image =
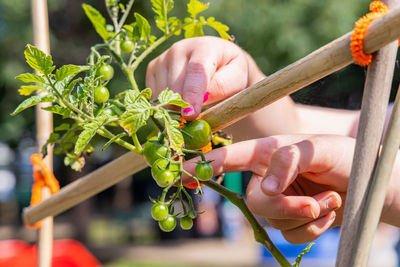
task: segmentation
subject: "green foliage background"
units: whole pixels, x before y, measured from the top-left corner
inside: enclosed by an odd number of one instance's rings
[[[368,11],[369,0],[344,0],[328,1],[306,0],[210,0],[210,9],[206,14],[214,17],[231,27],[230,33],[235,36],[235,42],[251,54],[265,73],[270,74],[306,55],[316,49],[350,31],[358,17]],[[14,79],[16,75],[27,71],[24,61],[23,52],[26,43],[32,43],[30,8],[29,1],[16,1],[0,0],[0,139],[15,145],[22,136],[27,134],[32,135],[30,131],[34,129],[34,112],[24,112],[12,118],[9,115],[22,100],[17,91],[21,83]],[[49,5],[51,36],[51,50],[54,62],[58,66],[65,64],[83,64],[89,52],[90,46],[100,41],[81,8],[82,1],[52,0]],[[359,108],[366,69],[356,66],[351,66],[302,90],[294,95],[295,100],[305,103],[347,108]],[[135,0],[134,10],[148,18],[153,16],[149,0]],[[127,84],[114,80],[110,86],[112,95],[126,88]],[[140,87],[144,87],[145,63],[136,75]],[[188,1],[175,0],[176,12],[183,12]],[[104,2],[99,0],[86,1],[104,13]],[[153,57],[165,50],[177,38],[174,38],[154,53]]]

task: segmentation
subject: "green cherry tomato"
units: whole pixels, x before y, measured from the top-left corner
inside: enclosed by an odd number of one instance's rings
[[[103,86],[99,86],[94,89],[94,99],[95,103],[100,104],[104,103],[105,102],[109,99],[109,92],[107,88]]]
[[[158,138],[153,136],[150,140],[145,143],[143,150],[143,154],[145,157],[149,165],[153,165],[153,164],[157,159],[161,158],[166,157],[170,150],[168,146],[166,144],[162,144],[158,142]]]
[[[193,220],[189,217],[183,217],[181,218],[180,219],[180,225],[182,229],[187,230],[191,229],[193,225]]]
[[[170,232],[174,230],[177,224],[176,218],[172,215],[168,215],[164,220],[159,221],[159,226],[162,231],[166,232]]]
[[[151,169],[151,172],[153,177],[157,184],[161,187],[166,187],[171,185],[174,181],[178,175],[179,167],[177,164],[171,163],[168,159],[160,158],[155,161]]]
[[[195,175],[202,181],[207,181],[211,179],[213,175],[213,169],[210,163],[204,162],[200,162],[202,163],[198,163],[195,169]]]
[[[182,128],[185,145],[186,149],[199,149],[207,145],[211,140],[211,134],[212,134],[210,125],[205,121],[203,120],[194,120],[187,123],[182,127]]]
[[[159,203],[154,204],[151,209],[151,214],[153,219],[159,221],[166,219],[169,213],[168,212],[168,207],[166,204],[158,202]]]
[[[123,40],[120,45],[121,50],[126,53],[129,53],[133,51],[134,45],[132,41],[128,40]]]
[[[174,181],[176,177],[176,176],[172,171],[166,170],[162,170],[164,171],[160,171],[154,176],[153,177],[158,185],[159,186],[163,188],[170,186]]]
[[[111,79],[113,79],[112,78],[114,74],[114,70],[112,66],[108,64],[103,64],[99,69],[97,73],[98,76],[101,76],[101,80],[103,81],[107,81]]]

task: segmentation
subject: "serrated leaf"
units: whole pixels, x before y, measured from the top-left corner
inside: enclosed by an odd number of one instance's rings
[[[158,97],[159,102],[163,105],[174,105],[182,107],[189,107],[190,105],[182,99],[181,95],[172,91],[167,88],[161,92],[160,93]]]
[[[18,93],[19,91],[20,95],[28,96],[31,95],[34,91],[38,90],[42,90],[43,88],[41,86],[35,85],[23,85],[19,90],[18,88]]]
[[[300,267],[300,263],[304,255],[308,253],[309,252],[311,248],[315,243],[310,243],[297,257],[295,261],[292,266],[295,267]]]
[[[45,107],[41,109],[63,116],[63,118],[67,118],[70,117],[71,113],[71,112],[68,108],[62,107],[58,105],[52,105],[54,106]]]
[[[128,106],[126,111],[121,115],[121,122],[120,124],[130,136],[135,133],[136,133],[138,129],[145,125],[150,116],[150,109],[151,105],[150,104],[146,99],[140,97],[139,101],[136,102]]]
[[[136,24],[135,24],[137,31],[139,34],[139,38],[147,42],[148,39],[150,35],[151,29],[149,22],[142,16],[138,13],[134,13],[135,18],[136,20]]]
[[[107,116],[100,116],[96,118],[91,122],[84,125],[83,126],[83,130],[78,137],[78,138],[75,145],[74,152],[76,154],[80,154],[85,148],[89,143],[91,140],[95,135],[98,129],[105,124],[107,120]]]
[[[203,36],[204,34],[203,28],[203,24],[199,21],[194,21],[194,22],[184,27],[184,36],[185,38],[189,38]]]
[[[82,8],[83,8],[85,13],[91,22],[94,27],[96,31],[104,41],[107,41],[110,37],[111,36],[106,27],[106,21],[104,17],[100,14],[101,13],[91,6],[87,4],[82,4]]]
[[[182,21],[179,19],[175,17],[170,17],[169,19],[168,17],[168,22],[171,33],[172,32],[177,36],[181,34],[182,29],[179,27],[182,25]]]
[[[70,124],[66,123],[62,123],[62,124],[58,126],[53,130],[56,131],[65,131],[70,129]]]
[[[175,150],[178,153],[182,153],[182,147],[184,143],[184,139],[182,134],[180,130],[176,127],[174,127],[171,123],[166,120],[165,121],[165,127],[167,131],[167,134],[169,142],[171,149]]]
[[[71,92],[74,88],[76,84],[82,80],[83,79],[80,78],[76,79],[69,83],[69,84],[65,89],[62,94],[63,94],[64,97],[67,97]]]
[[[125,92],[124,101],[125,105],[127,105],[127,106],[135,103],[137,98],[139,95],[139,93],[135,90],[129,90]]]
[[[205,4],[197,0],[190,0],[190,1],[187,5],[187,11],[192,18],[195,19],[197,15],[198,14],[204,11],[209,8],[209,3]]]
[[[55,67],[53,64],[52,57],[45,54],[44,52],[33,46],[28,44],[25,49],[24,52],[27,63],[34,69],[41,73],[45,75],[47,75],[51,74]]]
[[[58,133],[52,132],[46,142],[42,147],[41,149],[41,153],[43,156],[44,158],[47,154],[47,148],[49,144],[53,144],[57,142],[57,141],[60,136]]]
[[[151,3],[153,7],[153,11],[157,14],[155,17],[156,24],[158,28],[164,32],[166,31],[167,14],[172,10],[174,5],[174,1],[172,0],[151,0]]]
[[[146,88],[144,89],[140,92],[140,96],[142,96],[149,100],[150,100],[152,95],[152,90],[150,88]]]
[[[122,138],[122,137],[126,136],[126,133],[121,133],[117,135],[112,138],[102,147],[102,151],[104,151],[107,147],[118,139]]]
[[[57,81],[61,81],[63,80],[69,76],[75,75],[81,72],[89,69],[89,66],[81,66],[73,65],[69,64],[71,65],[64,65],[58,69],[56,71],[55,78]]]
[[[45,83],[45,80],[40,76],[35,74],[29,73],[24,73],[26,74],[21,74],[14,78],[21,81],[25,83]]]
[[[11,115],[12,116],[16,115],[22,111],[37,104],[47,102],[53,102],[54,100],[54,98],[50,96],[43,96],[45,97],[37,96],[31,96],[31,97],[23,101],[14,111]]]
[[[206,25],[207,25],[213,28],[217,31],[221,38],[228,40],[232,39],[231,38],[231,37],[227,32],[229,31],[229,27],[226,25],[218,21],[216,21],[214,17],[208,17]]]

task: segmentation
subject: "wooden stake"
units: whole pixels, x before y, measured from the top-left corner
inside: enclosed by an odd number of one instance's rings
[[[380,216],[380,212],[376,219],[372,221],[374,225],[369,222],[363,221],[363,211],[366,206],[366,201],[370,180],[376,161],[381,140],[389,100],[396,57],[398,41],[395,41],[381,49],[375,55],[372,63],[368,68],[357,135],[355,150],[349,184],[348,186],[346,204],[343,218],[339,248],[336,265],[341,267],[356,266],[366,266],[370,249],[374,234]],[[368,229],[361,229],[364,225],[369,225]],[[368,211],[368,218],[371,215]],[[394,148],[398,150],[398,146]]]
[[[47,54],[50,54],[49,30],[48,21],[47,0],[31,0],[32,10],[33,34],[35,47],[36,46]],[[51,267],[53,242],[53,217],[45,217],[42,221],[38,236],[38,260],[39,258],[38,267]],[[36,119],[37,137],[36,135],[38,149],[40,152],[43,145],[44,145],[53,130],[53,120],[52,113],[42,110],[42,108],[49,105],[49,103],[44,103],[36,106]],[[52,169],[52,156],[53,158],[52,148],[48,148],[48,154],[44,161],[48,167]],[[42,197],[44,201],[51,196],[50,191],[47,187],[43,187]]]
[[[220,103],[201,114],[200,117],[210,122],[214,131],[221,129],[235,122],[241,118],[311,83],[344,67],[353,62],[350,50],[350,32],[298,61],[281,70],[234,96]],[[96,171],[68,185],[68,192],[74,195],[75,200],[66,205],[64,201],[70,201],[69,196],[63,188],[56,195],[36,206],[24,209],[23,215],[25,222],[32,224],[49,215],[56,215],[98,193],[134,173],[143,169],[147,166],[141,156],[129,153],[102,167],[108,170],[107,186],[103,185],[98,188],[97,184],[103,172]],[[400,8],[393,10],[384,16],[374,21],[370,26],[366,36],[365,43],[366,52],[371,53],[377,50],[386,44],[400,37]],[[122,157],[129,157],[131,161],[135,163],[135,167],[130,168],[122,165],[125,161]],[[84,195],[78,197],[73,193],[77,190]]]

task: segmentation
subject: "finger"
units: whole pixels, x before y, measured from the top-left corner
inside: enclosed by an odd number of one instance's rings
[[[165,60],[164,61],[161,57],[158,62],[159,65],[158,66],[157,70],[154,74],[156,82],[156,90],[157,92],[161,92],[162,91],[168,87],[168,65]]]
[[[227,64],[218,69],[211,79],[209,87],[210,89],[209,91],[210,93],[208,101],[204,104],[209,104],[226,98],[231,96],[247,87],[248,81],[247,69],[247,65],[246,58],[241,54],[237,54],[234,58],[230,60]],[[244,74],[242,75],[231,75],[233,74]]]
[[[186,119],[191,120],[195,119],[200,113],[202,107],[203,97],[208,87],[211,78],[215,72],[217,67],[218,57],[213,49],[205,47],[194,50],[191,54],[189,60],[187,64],[185,77],[183,85],[183,91],[182,95],[183,99],[189,103],[190,107],[182,110],[182,114]]]
[[[155,70],[156,63],[154,59],[153,61],[152,61],[148,64],[146,72],[146,87],[151,88],[154,94],[158,95],[158,92],[154,91],[156,90],[156,82],[154,74]]]
[[[186,52],[186,50],[181,51],[180,47],[173,46],[169,51],[166,59],[168,71],[168,88],[182,95],[184,81],[185,79],[187,63],[187,58],[186,54],[181,54]]]
[[[333,191],[325,191],[312,197],[318,202],[320,209],[320,213],[319,218],[329,213],[330,211],[339,209],[342,205],[342,201],[340,195]],[[292,220],[278,219],[268,219],[269,224],[274,228],[281,230],[290,230],[299,227],[308,223],[314,219],[296,219]]]
[[[307,174],[307,178],[318,181],[317,183],[333,185],[339,189],[345,190],[347,183],[346,177],[350,174],[352,157],[352,149],[354,146],[354,140],[346,137],[328,136],[321,137],[317,136],[301,141],[297,143],[279,148],[272,156],[270,166],[263,181],[261,186],[264,193],[272,196],[282,193],[294,180],[300,174]]]
[[[254,213],[267,219],[291,219],[295,220],[310,219],[315,219],[319,217],[320,213],[320,207],[318,202],[313,197],[305,196],[289,196],[281,194],[276,196],[268,196],[263,193],[260,188],[262,177],[253,175],[252,179],[251,179],[247,189],[247,204],[250,210]]]
[[[272,154],[278,147],[297,142],[309,136],[305,135],[280,135],[270,137],[245,141],[237,143],[213,150],[205,154],[207,160],[212,160],[211,164],[214,171],[214,176],[223,173],[231,172],[250,171],[260,176],[264,176],[265,174]],[[196,166],[195,162],[199,160],[199,156],[184,163],[184,169],[193,174]],[[187,177],[183,177],[185,183],[188,183]]]
[[[336,211],[332,211],[320,218],[302,226],[291,230],[283,231],[282,230],[282,234],[287,241],[293,244],[302,244],[310,242],[316,239],[327,230],[331,227],[334,222],[336,218]]]

